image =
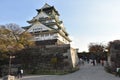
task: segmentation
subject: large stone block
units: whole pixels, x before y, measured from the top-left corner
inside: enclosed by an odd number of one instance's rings
[[[6,75],[8,76],[4,76],[3,79],[4,80],[15,80],[15,77],[10,75]]]

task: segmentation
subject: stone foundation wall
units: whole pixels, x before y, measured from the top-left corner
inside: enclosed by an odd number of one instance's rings
[[[26,49],[17,53],[15,58],[16,59],[12,60],[12,63],[17,64],[21,64],[21,67],[26,70],[24,71],[29,74],[30,73],[37,73],[35,72],[39,73],[42,69],[42,71],[45,70],[71,70],[71,69],[76,67],[77,63],[76,51],[72,49],[72,55],[71,52],[71,48],[69,44],[65,45],[67,44],[63,45],[53,45],[39,46],[32,48]]]

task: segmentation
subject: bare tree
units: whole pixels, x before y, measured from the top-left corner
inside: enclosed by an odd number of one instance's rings
[[[105,50],[105,46],[102,44],[90,43],[89,46],[89,52],[97,53],[98,52],[104,52]]]

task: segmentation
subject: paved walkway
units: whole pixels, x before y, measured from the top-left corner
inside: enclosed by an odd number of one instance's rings
[[[80,70],[74,73],[65,75],[47,75],[33,76],[27,76],[23,77],[24,78],[20,80],[120,80],[120,78],[119,77],[115,77],[115,76],[104,71],[104,68],[101,66],[93,66],[90,64],[86,64],[83,66],[81,66]]]

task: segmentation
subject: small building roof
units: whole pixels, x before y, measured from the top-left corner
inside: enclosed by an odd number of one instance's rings
[[[60,15],[56,9],[55,10],[54,6],[50,6],[49,4],[45,3],[45,4],[42,8],[38,9],[35,9],[39,12],[44,11],[52,9],[58,14],[56,15]]]
[[[40,9],[43,9],[51,7],[49,4],[45,3],[45,5]]]

